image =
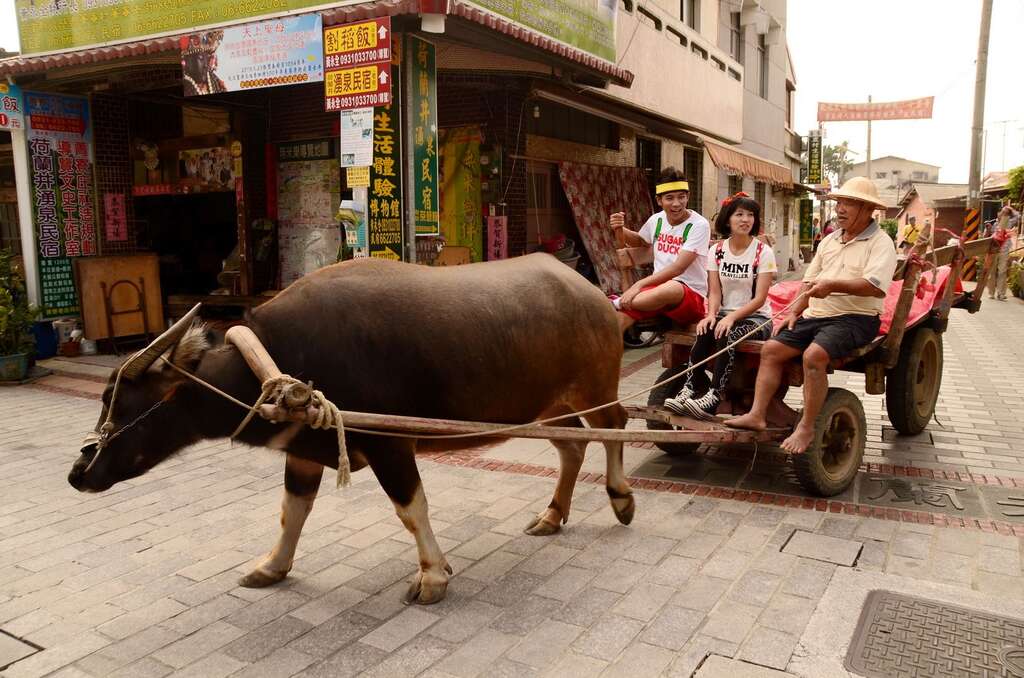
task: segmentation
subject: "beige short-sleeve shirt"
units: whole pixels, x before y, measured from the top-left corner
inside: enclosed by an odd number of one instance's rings
[[[897,257],[893,240],[873,220],[862,233],[849,242],[842,243],[843,230],[838,229],[823,239],[814,258],[804,275],[803,282],[814,282],[818,280],[849,280],[864,279],[883,292],[887,292],[897,265]],[[881,315],[884,309],[884,299],[880,298],[834,293],[823,299],[812,298],[803,316],[821,318],[848,314],[871,315]]]

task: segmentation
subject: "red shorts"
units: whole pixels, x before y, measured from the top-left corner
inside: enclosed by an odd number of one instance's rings
[[[675,281],[680,285],[684,292],[683,300],[676,307],[668,307],[655,311],[622,310],[618,311],[636,320],[643,320],[656,317],[660,315],[668,317],[679,325],[689,325],[697,322],[705,316],[705,299],[700,295],[681,282]],[[658,286],[646,286],[642,291],[653,289]]]

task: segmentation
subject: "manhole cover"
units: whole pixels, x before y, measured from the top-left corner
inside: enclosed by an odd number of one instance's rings
[[[966,677],[992,678],[999,677],[1024,678],[1024,620],[1009,618],[916,597],[875,590],[869,594],[845,660],[846,668],[867,678]]]

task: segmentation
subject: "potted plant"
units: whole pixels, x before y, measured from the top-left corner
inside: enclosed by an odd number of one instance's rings
[[[19,381],[25,378],[28,370],[29,353],[34,349],[34,342],[30,333],[35,311],[29,306],[24,278],[15,266],[15,256],[11,250],[0,250],[0,381]]]

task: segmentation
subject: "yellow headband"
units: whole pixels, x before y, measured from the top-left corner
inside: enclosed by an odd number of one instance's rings
[[[675,181],[656,185],[656,195],[661,195],[668,192],[675,191],[689,191],[688,182],[686,181]]]

